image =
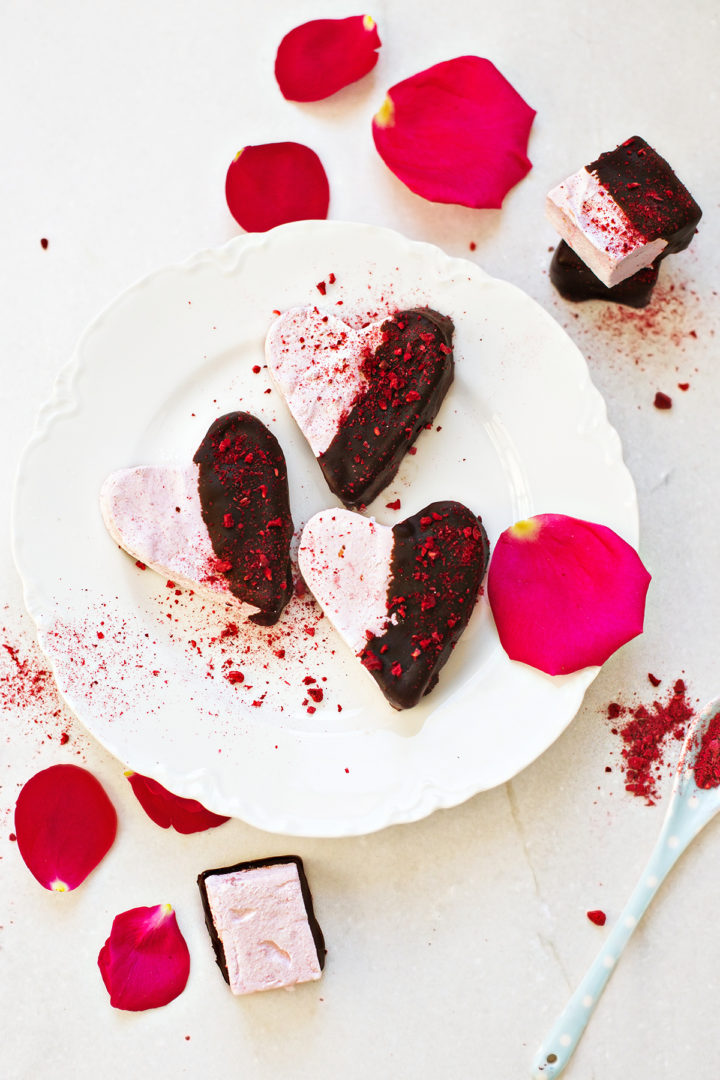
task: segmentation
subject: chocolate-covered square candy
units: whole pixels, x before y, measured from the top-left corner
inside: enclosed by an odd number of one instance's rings
[[[603,284],[565,242],[561,241],[555,250],[550,265],[550,279],[563,298],[576,302],[597,299],[617,303],[635,308],[643,308],[649,303],[658,277],[659,269],[658,263],[642,269],[611,288]]]
[[[612,151],[608,151],[552,189],[547,196],[546,207],[547,216],[561,237],[606,287],[611,288],[667,255],[685,249],[691,240],[703,212],[667,162],[642,138],[634,135]]]
[[[291,987],[297,984],[319,979],[324,965],[326,951],[322,932],[314,914],[312,898],[301,858],[293,854],[249,861],[201,872],[198,878],[206,922],[218,965],[233,994],[242,995],[270,989]]]

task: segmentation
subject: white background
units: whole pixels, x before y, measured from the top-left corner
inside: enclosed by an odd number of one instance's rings
[[[238,234],[224,203],[224,171],[242,145],[284,139],[304,141],[319,152],[330,178],[332,218],[384,224],[463,256],[522,287],[558,319],[585,353],[639,489],[642,555],[653,575],[644,635],[608,661],[572,726],[545,755],[510,784],[419,823],[348,841],[287,840],[235,823],[189,838],[157,829],[135,802],[119,765],[101,750],[49,694],[12,701],[17,679],[9,653],[1,649],[0,894],[0,1074],[9,1077],[171,1077],[212,1073],[247,1078],[524,1078],[536,1046],[607,932],[587,921],[587,909],[619,913],[660,827],[664,804],[649,808],[625,792],[605,706],[617,697],[651,699],[647,671],[663,677],[661,692],[682,673],[699,703],[719,693],[718,352],[718,19],[714,0],[591,4],[385,0],[372,9],[384,45],[373,74],[326,102],[301,107],[283,101],[273,79],[273,59],[282,33],[308,18],[359,12],[330,2],[255,4],[242,0],[128,2],[5,0],[0,39],[2,90],[0,477],[2,637],[34,671],[42,667],[9,550],[13,474],[37,412],[86,323],[135,278]],[[720,949],[714,912],[720,887],[719,826],[711,825],[674,872],[629,947],[566,1076],[580,1080],[717,1078]],[[645,314],[561,301],[546,279],[553,232],[543,219],[544,192],[568,173],[636,132],[665,154],[706,212],[691,249],[665,262],[655,302]],[[529,146],[534,168],[497,213],[431,205],[411,194],[386,170],[371,144],[370,121],[390,85],[428,65],[467,52],[490,58],[538,112]],[[194,878],[204,868],[288,851],[304,856],[329,950],[324,980],[289,992],[234,1000],[213,964]],[[111,853],[81,888],[65,896],[46,893],[27,872],[10,837],[16,793],[32,772],[61,760],[85,764],[103,781],[119,812],[119,836]],[[116,913],[136,905],[172,902],[192,953],[191,977],[185,993],[165,1009],[131,1016],[111,1009],[95,961]],[[674,398],[667,413],[652,407],[657,389]]]

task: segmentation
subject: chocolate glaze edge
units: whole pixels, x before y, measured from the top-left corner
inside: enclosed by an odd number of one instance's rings
[[[586,167],[587,172],[594,172],[601,183],[634,225],[650,239],[661,237],[668,241],[662,257],[684,250],[690,243],[702,216],[702,210],[665,159],[641,137],[636,135],[628,139],[613,150],[604,153]]]

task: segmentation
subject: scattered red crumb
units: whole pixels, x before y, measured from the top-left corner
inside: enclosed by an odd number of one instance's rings
[[[687,391],[690,387],[690,386],[689,382],[685,382],[683,383],[679,383],[677,384],[678,388],[682,391]]]
[[[145,564],[139,560],[136,560],[135,564],[138,569],[145,571],[147,568],[146,564]]]
[[[398,498],[386,504],[386,508],[396,511],[401,509],[401,500]]]
[[[49,243],[48,239],[43,237],[40,241],[41,246],[43,250],[47,250],[48,249]]]
[[[408,449],[408,454],[412,455],[414,456],[417,452],[417,447],[413,446]]]
[[[5,726],[9,737],[13,729],[24,737],[31,734],[40,745],[47,740],[57,739],[61,745],[66,745],[70,740],[68,729],[71,717],[58,692],[55,681],[35,640],[15,632],[13,644],[8,639],[9,630],[3,626],[2,633],[6,640],[0,640],[0,713],[6,716]],[[73,752],[81,757],[86,749],[82,740],[76,742]]]
[[[664,410],[669,410],[672,406],[672,399],[665,393],[658,391],[655,396],[653,404],[657,409]]]
[[[651,673],[648,673],[648,679],[651,684],[655,687],[659,686],[661,682],[661,679]]]
[[[650,706],[641,704],[630,707],[613,701],[607,708],[608,719],[615,721],[622,717],[625,721],[610,730],[622,740],[620,765],[625,775],[625,791],[644,799],[646,805],[654,805],[659,796],[659,785],[665,772],[674,770],[678,756],[672,751],[666,755],[668,744],[679,743],[684,738],[688,725],[694,714],[683,679],[677,679],[664,701],[654,700]]]
[[[324,696],[322,688],[314,688],[312,687],[308,689],[308,693],[312,700],[318,703],[322,701]]]
[[[322,282],[317,283],[316,287],[322,296],[326,296],[326,285],[325,281],[320,281]]]
[[[606,921],[606,914],[601,910],[591,910],[586,913],[589,920],[596,925],[601,926],[605,925]]]
[[[472,241],[469,244],[469,250],[471,251],[475,251],[477,247],[477,246],[476,242]]]
[[[261,366],[257,364],[255,364],[252,369],[253,373],[258,374],[261,370]]]

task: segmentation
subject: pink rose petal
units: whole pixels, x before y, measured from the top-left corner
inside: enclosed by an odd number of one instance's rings
[[[226,180],[226,197],[229,210],[240,226],[250,232],[263,232],[281,224],[298,220],[327,218],[329,203],[329,187],[325,171],[317,154],[307,146],[294,142],[279,142],[246,147],[238,153],[228,169]]]
[[[71,891],[81,884],[107,853],[115,838],[117,827],[117,817],[114,807],[98,780],[87,770],[71,764],[58,764],[50,767],[34,775],[22,788],[15,808],[15,831],[21,856],[36,879],[47,889],[59,892]]]
[[[310,21],[290,31],[282,40],[278,49],[275,65],[275,75],[283,96],[289,100],[301,102],[317,101],[327,97],[364,76],[374,67],[378,59],[377,50],[381,45],[375,22],[368,14],[339,19],[321,19]]]
[[[651,578],[634,549],[607,527],[563,515],[543,514],[515,524],[501,535],[492,554],[487,583],[488,597],[502,645],[512,660],[522,661],[551,675],[569,673],[588,666],[601,665],[619,647],[642,632],[646,592]]]
[[[182,992],[189,976],[190,960],[188,948],[170,904],[151,907],[137,907],[115,916],[110,935],[98,956],[98,964],[113,1007],[130,1011],[140,1011],[166,1005]]]
[[[133,772],[125,772],[136,797],[147,814],[156,824],[163,828],[173,827],[179,833],[190,834],[207,830],[219,826],[230,819],[225,816],[221,816],[207,810],[196,800],[176,796],[156,781],[152,779]]]
[[[434,202],[458,204],[475,208],[499,208],[506,194],[532,167],[526,155],[529,134],[535,113],[490,61],[474,56],[463,56],[436,65],[397,84],[390,89],[383,105],[373,120],[373,135],[378,152],[392,172],[415,193]]]

